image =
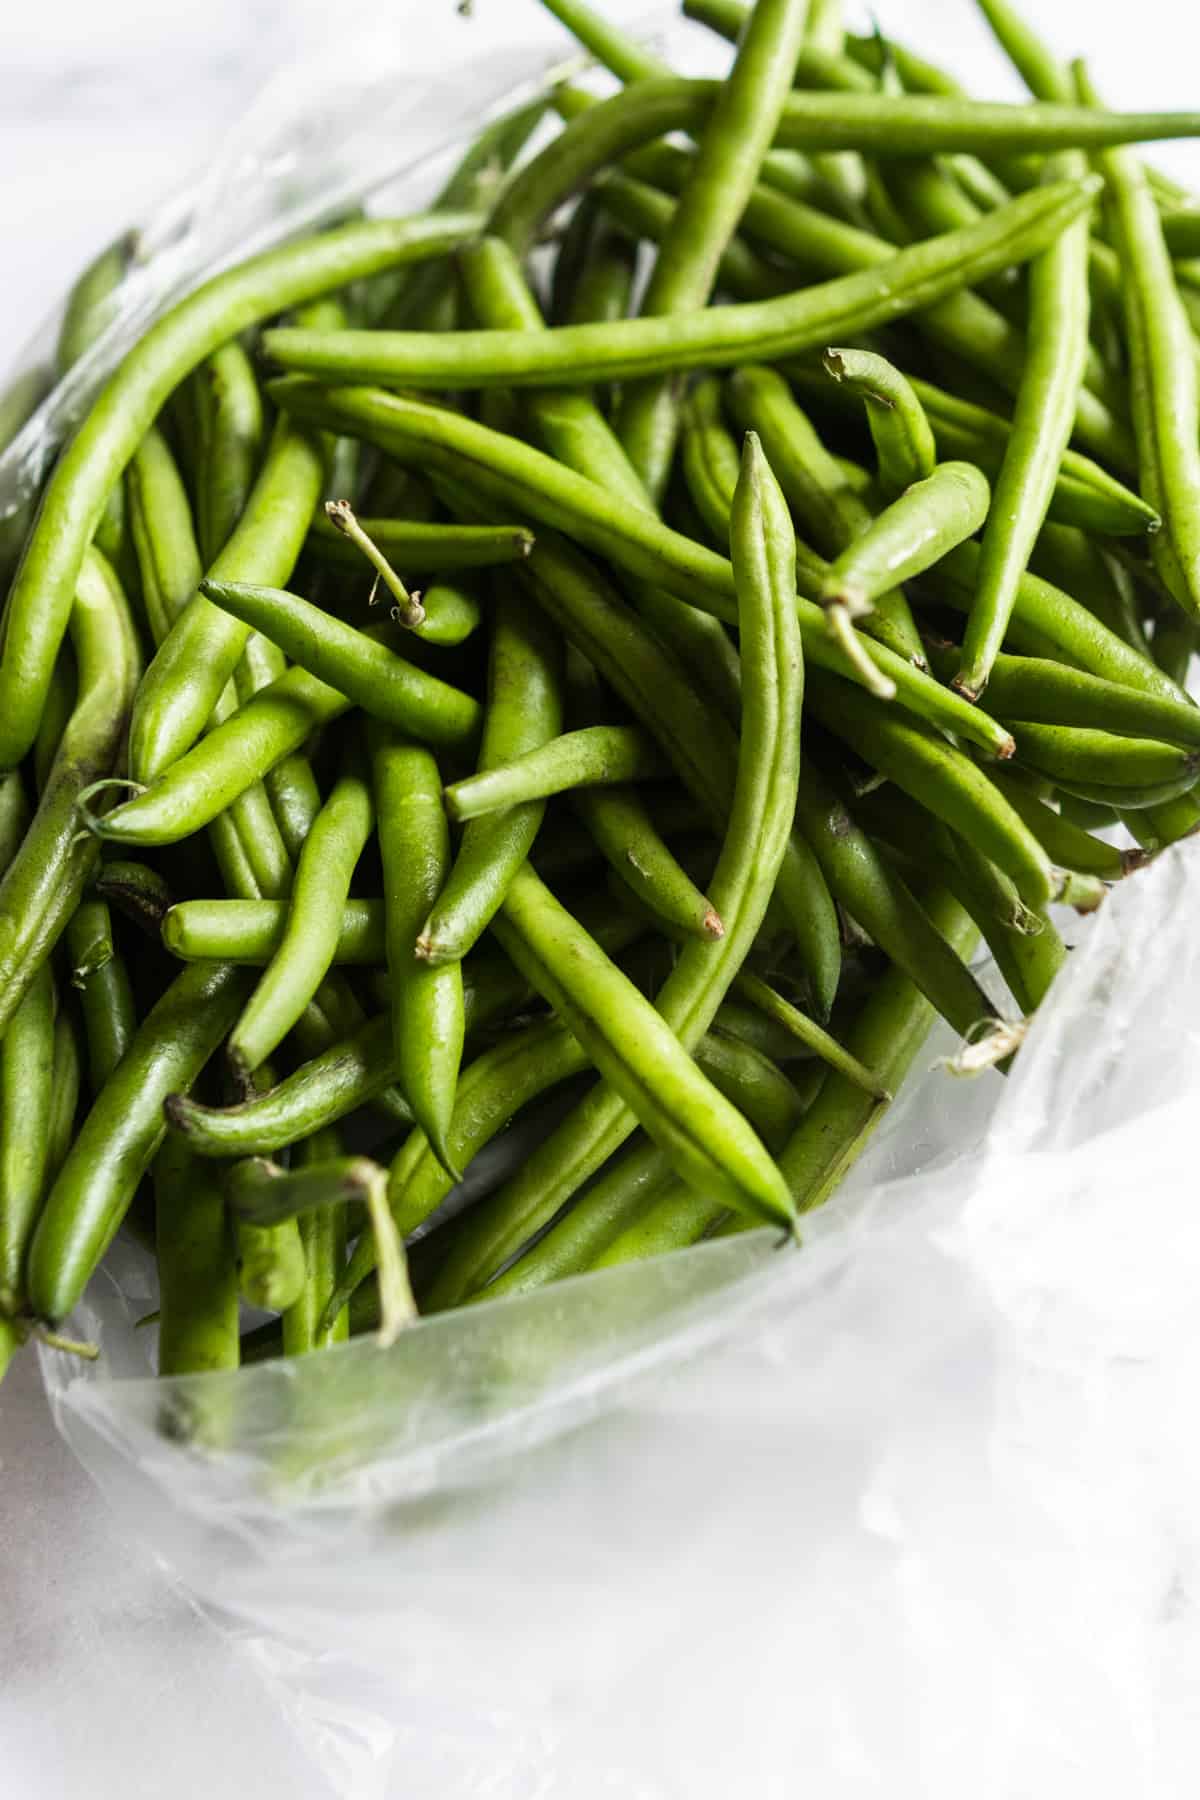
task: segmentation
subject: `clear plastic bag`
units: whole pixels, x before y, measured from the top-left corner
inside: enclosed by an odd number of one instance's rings
[[[419,1324],[387,1353],[361,1341],[318,1357],[162,1384],[152,1379],[153,1334],[133,1327],[153,1303],[153,1270],[132,1245],[117,1244],[76,1323],[105,1353],[95,1368],[42,1349],[44,1374],[59,1428],[125,1519],[256,1666],[334,1792],[342,1796],[602,1800],[890,1796],[1179,1795],[1193,1791],[1200,1741],[1194,1698],[1200,1667],[1200,1458],[1191,1421],[1200,1380],[1200,1228],[1186,1148],[1200,1066],[1199,864],[1183,849],[1118,890],[1088,925],[1007,1080],[954,1081],[938,1068],[939,1036],[835,1203],[806,1222],[804,1251],[785,1255],[762,1233]],[[331,90],[294,75],[273,90],[203,185],[152,224],[110,330],[0,461],[0,513],[18,507],[104,372],[166,299],[230,256],[332,215],[408,162],[386,203],[416,204],[434,187],[452,141],[541,80],[546,54],[505,45],[474,41],[470,81],[379,61],[368,44]],[[225,1447],[206,1454],[180,1423]]]

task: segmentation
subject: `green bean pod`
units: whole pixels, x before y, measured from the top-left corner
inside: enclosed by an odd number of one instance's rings
[[[237,1014],[248,986],[245,975],[228,965],[204,964],[183,971],[146,1017],[123,1060],[93,1104],[47,1197],[30,1251],[27,1294],[35,1316],[57,1323],[73,1309],[121,1222],[163,1136],[162,1105],[167,1094],[186,1088],[201,1070]]]
[[[1139,852],[1124,851],[1097,838],[1048,805],[1014,772],[994,770],[989,772],[993,783],[1042,845],[1055,866],[1086,875],[1095,875],[1107,881],[1114,881],[1140,866],[1144,859]]]
[[[639,727],[599,725],[565,733],[512,762],[499,765],[455,783],[445,790],[446,811],[453,820],[466,821],[536,799],[582,787],[651,779],[666,772],[657,747]]]
[[[236,1262],[238,1290],[242,1299],[249,1305],[273,1312],[285,1312],[300,1298],[304,1290],[307,1271],[304,1249],[295,1218],[289,1218],[277,1224],[260,1225],[235,1213],[233,1221],[236,1244]],[[226,1193],[244,1165],[234,1163],[226,1180]]]
[[[181,1138],[168,1137],[154,1160],[156,1235],[155,1244],[159,1284],[158,1370],[162,1377],[236,1368],[239,1364],[238,1293],[235,1245],[218,1170],[192,1155]]]
[[[634,789],[619,786],[600,792],[580,788],[573,794],[573,806],[620,881],[669,927],[694,936],[719,937],[724,929],[718,914],[668,848]]]
[[[25,1295],[25,1266],[28,1249],[45,1196],[53,1100],[56,992],[52,971],[44,966],[33,980],[21,1002],[12,1015],[0,1045],[0,1310],[10,1314],[19,1310]]]
[[[127,607],[110,567],[94,552],[89,552],[81,574],[70,626],[79,672],[77,702],[65,729],[34,819],[0,884],[0,1033],[4,1030],[38,968],[46,960],[75,909],[97,857],[96,846],[80,841],[77,802],[90,783],[109,774],[119,752],[137,673],[137,650]]]
[[[212,569],[236,529],[254,484],[262,449],[265,429],[262,401],[250,356],[235,339],[217,349],[194,373],[200,426],[196,480],[198,537],[205,565]]]
[[[327,975],[335,957],[351,881],[375,822],[370,785],[353,771],[342,776],[313,825],[297,867],[284,934],[276,952],[230,1036],[227,1054],[237,1077],[247,1078],[275,1049],[293,1027]]]
[[[476,780],[485,779],[487,770],[517,761],[555,737],[562,725],[560,651],[539,612],[504,595],[497,597],[489,661],[489,684]],[[545,810],[540,796],[514,804],[501,816],[474,820],[468,825],[450,872],[416,938],[416,954],[430,965],[459,960],[475,944],[503,900],[507,885],[533,846]]]
[[[1118,736],[1098,728],[1008,721],[1017,745],[1016,760],[1027,763],[1054,780],[1126,787],[1152,787],[1196,777],[1200,767],[1200,753],[1146,738]]]
[[[889,498],[897,497],[906,487],[931,475],[937,460],[936,441],[927,414],[910,382],[887,359],[866,350],[827,348],[822,364],[831,378],[862,399],[876,454],[880,485]]]
[[[914,484],[882,511],[830,565],[825,581],[822,603],[847,605],[852,613],[874,605],[898,584],[918,576],[977,531],[989,512],[990,490],[986,477],[970,463],[939,463],[931,475]]]
[[[1052,725],[1086,727],[1124,736],[1154,738],[1190,749],[1200,749],[1200,709],[1186,702],[1136,690],[1049,659],[999,654],[993,665],[987,696],[988,710],[998,717]],[[952,651],[934,661],[940,672],[949,671],[955,655]]]
[[[66,942],[72,965],[71,983],[79,994],[88,1058],[89,1081],[93,1094],[99,1093],[128,1049],[136,1030],[136,1009],[128,971],[113,942],[109,909],[104,900],[88,899],[81,904],[67,927]]]
[[[51,1105],[47,1142],[47,1184],[51,1183],[68,1154],[74,1135],[83,1071],[75,1024],[69,1008],[60,1007],[55,1021]]]
[[[348,1339],[350,1317],[343,1311],[327,1328],[322,1325],[321,1316],[345,1265],[347,1244],[347,1216],[344,1207],[316,1207],[297,1220],[305,1261],[305,1282],[303,1290],[282,1318],[282,1347],[285,1355],[303,1355]],[[342,1153],[341,1139],[336,1130],[327,1128],[302,1141],[292,1165],[307,1168],[328,1162]]]
[[[435,1154],[456,1180],[458,1176],[447,1142],[465,1030],[462,970],[458,961],[435,965],[422,961],[416,954],[416,941],[446,878],[450,861],[448,828],[438,767],[429,751],[376,728],[371,745],[372,774],[385,886],[385,918],[393,1035],[400,1086],[417,1121],[426,1132]]]

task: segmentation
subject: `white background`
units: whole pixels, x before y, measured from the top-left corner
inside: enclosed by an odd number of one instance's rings
[[[123,1538],[100,1498],[53,1435],[32,1357],[12,1370],[0,1394],[0,1737],[7,1791],[134,1800],[170,1791],[181,1800],[238,1792],[302,1800],[326,1793],[241,1664],[169,1587],[143,1551]],[[446,0],[394,0],[385,7],[331,6],[313,0],[210,0],[201,8],[150,0],[11,0],[0,9],[0,229],[5,247],[0,370],[89,255],[202,164],[266,75],[281,62],[318,50],[336,58],[338,36],[384,21],[398,33],[443,34],[448,58],[470,55],[471,28]],[[1162,107],[1200,105],[1200,27],[1191,8],[1166,0],[1097,7],[1092,0],[1040,0],[1037,22],[1067,53],[1086,46],[1103,89],[1120,105]],[[998,98],[1018,92],[967,0],[878,0],[879,19]],[[475,0],[482,11],[511,20],[513,35],[553,37],[532,0]],[[1200,182],[1200,161],[1193,146],[1169,146],[1159,160]],[[651,10],[620,6],[623,17]]]

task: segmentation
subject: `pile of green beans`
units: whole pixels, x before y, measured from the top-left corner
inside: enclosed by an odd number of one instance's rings
[[[0,638],[0,1372],[30,1338],[74,1342],[73,1315],[117,1231],[141,1235],[159,1263],[158,1366],[165,1376],[323,1351],[375,1327],[386,1344],[412,1319],[766,1224],[791,1240],[854,1164],[940,1015],[1001,1078],[1067,955],[1055,906],[1093,910],[1109,887],[1200,826],[1200,715],[1184,685],[1200,627],[1200,207],[1141,160],[1140,142],[1200,133],[1200,115],[1107,112],[1080,65],[1060,62],[1004,0],[976,1],[1032,96],[1018,107],[979,102],[905,46],[845,34],[837,0],[685,0],[684,13],[734,46],[725,80],[690,82],[578,0],[544,2],[607,73],[488,125],[426,214],[347,222],[225,270],[158,318],[111,375],[30,505],[4,528],[15,566]],[[78,278],[56,350],[60,375],[101,332],[130,259],[124,238]],[[528,1150],[482,1193],[474,1158],[528,1108]],[[0,406],[10,436],[37,395],[29,382]],[[220,1441],[219,1408],[171,1427]]]

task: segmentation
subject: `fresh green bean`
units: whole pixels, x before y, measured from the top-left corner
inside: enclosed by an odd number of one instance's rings
[[[360,524],[390,560],[418,571],[435,573],[521,562],[528,556],[534,542],[532,533],[523,526],[466,526],[443,523],[417,523],[408,519],[362,518]],[[325,561],[339,565],[361,566],[359,553],[320,511],[312,519],[305,547]]]
[[[1057,781],[1096,783],[1121,787],[1156,786],[1181,780],[1200,769],[1200,753],[1143,737],[1115,735],[1102,729],[1066,725],[1009,721],[1017,746],[1017,758]]]
[[[444,791],[448,816],[457,821],[469,820],[539,798],[585,786],[652,778],[664,774],[664,766],[655,745],[640,728],[631,726],[593,726],[561,735],[513,762],[500,765],[451,785]]]
[[[128,970],[113,941],[110,908],[103,899],[84,899],[66,929],[66,942],[72,965],[71,983],[79,994],[88,1058],[89,1080],[93,1094],[99,1093],[124,1055],[136,1031],[136,1009]]]
[[[82,1082],[82,1064],[74,1020],[68,1007],[62,1006],[55,1020],[52,1076],[51,1109],[48,1128],[46,1173],[47,1185],[52,1182],[68,1153],[75,1133],[76,1116]]]
[[[130,1048],[90,1110],[45,1203],[31,1247],[28,1270],[28,1298],[36,1316],[56,1323],[72,1310],[133,1200],[139,1181],[151,1163],[163,1136],[162,1104],[167,1094],[187,1087],[203,1067],[238,1012],[247,988],[246,976],[228,965],[205,964],[184,970],[143,1021]]]
[[[537,609],[524,607],[506,595],[497,598],[489,661],[489,689],[478,765],[481,772],[521,757],[556,735],[562,724],[560,653]],[[416,955],[431,964],[460,960],[478,939],[502,902],[507,885],[530,851],[545,813],[542,800],[534,798],[512,807],[501,816],[470,822],[450,872],[416,939]]]
[[[347,1214],[342,1207],[318,1207],[297,1219],[304,1254],[306,1275],[304,1289],[282,1319],[282,1346],[285,1355],[302,1355],[345,1340],[349,1337],[349,1317],[344,1311],[326,1330],[322,1328],[321,1315],[345,1264],[347,1244]],[[303,1141],[292,1164],[306,1169],[329,1161],[343,1153],[339,1132],[328,1127]]]
[[[819,550],[836,556],[862,537],[871,527],[870,509],[850,488],[838,463],[830,456],[780,375],[771,370],[752,367],[737,371],[728,386],[740,427],[757,431],[786,496],[803,529],[815,536]],[[872,598],[877,602],[863,627],[897,654],[921,668],[926,666],[922,642],[902,591],[883,589]]]
[[[169,1136],[154,1161],[156,1248],[159,1283],[158,1369],[161,1376],[183,1375],[237,1367],[239,1362],[237,1270],[233,1235],[227,1218],[223,1191],[215,1168],[192,1155],[183,1140]]]
[[[974,465],[961,462],[939,463],[931,475],[911,486],[874,519],[830,565],[822,597],[826,604],[846,606],[853,614],[877,603],[880,596],[920,574],[977,531],[987,515],[991,496],[988,481]]]
[[[176,305],[147,332],[110,379],[53,471],[9,596],[0,669],[0,770],[14,766],[32,744],[57,650],[65,632],[87,546],[108,495],[171,391],[205,356],[264,316],[393,264],[450,250],[479,227],[475,214],[445,214],[407,220],[358,222],[263,254],[215,278]]]
[[[163,874],[146,864],[128,860],[114,859],[103,862],[93,884],[96,896],[113,904],[144,931],[155,937],[159,934],[165,916],[172,904],[171,890]]]
[[[385,922],[393,1036],[400,1086],[414,1115],[426,1133],[434,1153],[455,1180],[459,1178],[447,1141],[465,1030],[462,970],[459,961],[433,965],[418,958],[415,946],[423,924],[444,884],[449,866],[449,834],[438,767],[429,751],[376,727],[371,742],[372,776],[385,888]]]
[[[832,379],[863,400],[876,455],[881,486],[890,499],[897,496],[913,483],[931,475],[937,460],[936,442],[927,414],[910,382],[888,360],[870,351],[830,348],[824,352],[823,366]]]
[[[672,855],[634,789],[617,786],[600,795],[595,790],[577,789],[573,796],[574,807],[620,881],[670,928],[701,937],[720,937],[724,927],[712,905]]]
[[[230,1036],[227,1053],[237,1076],[245,1078],[270,1056],[294,1025],[324,979],[337,951],[344,910],[355,869],[373,828],[374,816],[369,784],[356,772],[344,773],[315,821],[298,863],[286,926],[280,945]]]
[[[1048,185],[1018,198],[968,229],[896,253],[884,282],[873,268],[775,299],[665,318],[648,317],[611,323],[553,328],[543,333],[505,332],[434,334],[270,331],[263,335],[266,352],[286,367],[333,378],[456,388],[502,385],[568,385],[751,361],[772,361],[899,318],[1016,261],[1028,260],[1092,204],[1097,188],[1091,179]],[[285,391],[275,382],[271,390],[281,400]]]
[[[296,1221],[290,1218],[274,1225],[259,1225],[234,1213],[234,1226],[238,1291],[248,1305],[274,1312],[284,1312],[297,1302],[304,1290],[306,1275],[305,1253]],[[234,1164],[226,1178],[227,1192],[243,1165]]]
[[[65,729],[33,822],[0,883],[0,1033],[4,1030],[34,974],[49,955],[76,906],[97,858],[96,846],[78,841],[78,796],[94,779],[107,777],[119,752],[137,673],[137,652],[127,608],[113,573],[97,552],[89,552],[83,563],[70,623],[79,674],[77,703]]]
[[[1052,862],[1061,868],[1114,881],[1140,866],[1144,860],[1139,853],[1120,849],[1097,838],[1045,803],[1018,773],[995,769],[990,772],[993,783],[1042,844]]]
[[[129,767],[135,779],[149,783],[187,751],[203,730],[245,648],[249,630],[236,616],[222,610],[202,589],[189,600],[163,640],[139,688],[130,729]],[[264,467],[232,534],[211,568],[215,583],[252,581],[271,586],[287,581],[292,571],[324,480],[324,461],[318,445],[306,434],[282,420],[277,423]]]
[[[734,991],[746,999],[768,1019],[784,1028],[806,1051],[873,1093],[881,1101],[891,1097],[873,1073],[860,1064],[826,1031],[788,1002],[760,977],[744,969],[735,980]]]
[[[1087,727],[1122,736],[1158,739],[1165,743],[1200,751],[1200,709],[1186,703],[1135,690],[1051,660],[1001,654],[995,661],[987,695],[989,710],[1007,722],[1017,720],[1055,726]],[[956,655],[952,650],[934,661],[939,674],[949,671]]]
[[[380,640],[388,633],[358,631],[297,596],[275,588],[204,579],[201,590],[220,607],[276,643],[299,667],[269,690],[284,694],[283,680],[294,683],[306,700],[311,693],[321,708],[332,703],[324,695],[336,686],[345,704],[361,705],[371,715],[436,745],[459,748],[469,742],[479,728],[479,703],[450,685],[414,666]],[[325,691],[316,696],[318,683]]]
[[[196,477],[198,536],[205,565],[212,568],[236,529],[254,483],[264,438],[263,406],[250,356],[235,339],[217,349],[195,372],[200,428]]]
[[[45,1197],[53,1099],[56,993],[52,970],[43,965],[12,1015],[0,1044],[0,1310],[11,1315],[20,1309],[25,1296],[25,1264],[31,1238]]]

